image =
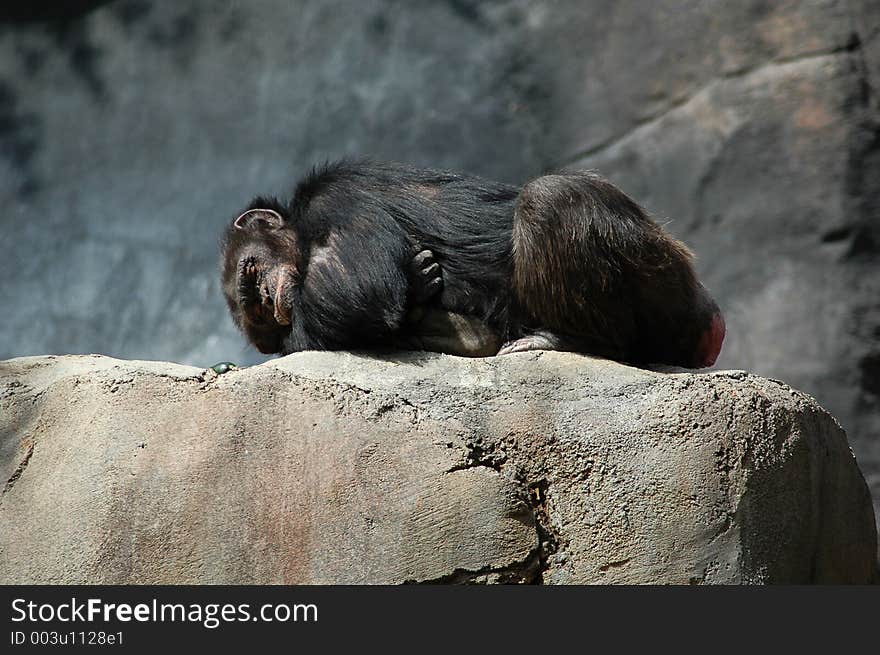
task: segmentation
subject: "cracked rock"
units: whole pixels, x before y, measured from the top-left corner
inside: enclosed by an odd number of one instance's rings
[[[171,364],[117,360],[98,356],[28,357],[0,364],[0,438],[0,468],[5,484],[0,509],[0,583],[675,583],[866,583],[875,576],[876,533],[868,490],[840,426],[813,399],[778,382],[750,375],[660,373],[569,353],[522,353],[501,358],[469,359],[409,352],[390,357],[341,353],[301,353],[206,380],[204,370]]]

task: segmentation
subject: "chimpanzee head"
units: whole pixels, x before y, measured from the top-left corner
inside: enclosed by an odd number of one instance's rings
[[[296,233],[284,218],[285,209],[278,203],[258,199],[251,208],[238,216],[227,228],[221,246],[222,288],[234,322],[261,353],[277,353],[281,351],[284,339],[291,331],[293,296],[300,282],[302,261]]]

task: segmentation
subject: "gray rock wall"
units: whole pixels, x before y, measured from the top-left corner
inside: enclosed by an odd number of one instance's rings
[[[255,192],[285,192],[293,178],[321,159],[360,154],[469,171],[519,183],[550,168],[596,166],[642,202],[696,249],[701,273],[726,312],[729,334],[718,366],[746,369],[785,380],[817,397],[844,425],[875,494],[880,500],[880,234],[880,139],[877,90],[880,77],[880,8],[874,0],[640,2],[636,0],[454,2],[353,0],[170,3],[84,0],[76,3],[6,2],[0,10],[0,225],[6,250],[0,264],[0,357],[47,353],[104,353],[121,357],[170,360],[203,366],[219,361],[261,362],[235,332],[224,311],[216,278],[216,242],[223,222]]]
[[[738,372],[693,375],[655,373],[567,353],[529,353],[479,360],[422,354],[386,358],[348,353],[302,353],[218,376],[210,371],[168,363],[124,361],[101,357],[30,357],[0,362],[0,479],[8,480],[0,496],[0,570],[1,583],[398,583],[409,582],[690,583],[867,583],[875,577],[876,530],[869,492],[840,426],[809,397],[781,383]]]

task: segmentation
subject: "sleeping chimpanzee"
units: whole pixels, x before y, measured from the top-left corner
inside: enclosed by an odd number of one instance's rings
[[[375,346],[403,346],[474,356],[538,349],[570,350],[595,354],[635,364],[665,364],[693,367],[712,366],[720,350],[726,329],[718,307],[695,276],[690,251],[656,224],[633,200],[596,173],[584,172],[542,176],[519,188],[466,175],[373,162],[340,162],[319,167],[300,182],[288,203],[272,198],[258,198],[227,227],[222,246],[222,285],[234,321],[261,352],[286,354],[307,349],[341,349]]]

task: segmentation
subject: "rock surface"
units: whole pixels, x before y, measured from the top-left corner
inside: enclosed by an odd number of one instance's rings
[[[414,353],[387,356],[342,353],[302,353],[226,374],[173,364],[83,356],[22,358],[0,362],[0,474],[7,481],[0,497],[0,583],[299,583],[512,582],[575,583],[864,583],[875,574],[876,533],[869,492],[838,424],[809,397],[778,382],[737,372],[701,374],[652,372],[572,354],[532,353],[478,360]]]

